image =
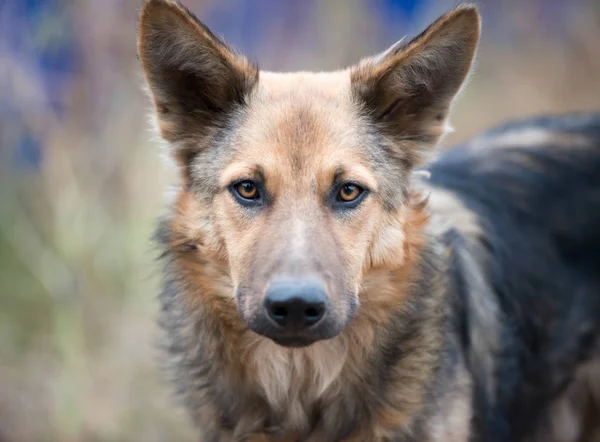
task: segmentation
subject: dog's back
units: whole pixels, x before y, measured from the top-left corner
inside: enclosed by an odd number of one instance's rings
[[[572,436],[584,432],[587,409],[600,397],[600,366],[594,363],[600,356],[600,114],[548,117],[507,124],[450,151],[430,166],[431,209],[439,224],[445,222],[446,239],[457,254],[454,271],[460,307],[465,313],[461,328],[469,368],[474,376],[476,396],[473,403],[480,431],[485,431],[486,440],[515,440],[534,431],[539,440],[579,440]],[[486,277],[478,283],[475,274],[479,264]],[[592,418],[598,419],[598,408]]]

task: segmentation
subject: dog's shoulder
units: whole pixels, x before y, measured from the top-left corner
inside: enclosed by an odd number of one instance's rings
[[[598,285],[599,280],[596,269],[600,268],[600,151],[600,114],[576,114],[572,115],[542,117],[505,124],[448,151],[428,167],[431,209],[435,217],[444,219],[459,231],[470,237],[478,237],[487,244],[495,258],[525,264],[533,271],[538,271],[543,279],[548,280],[553,268],[568,270],[575,279]]]
[[[429,196],[433,227],[443,234],[456,256],[453,272],[465,315],[464,345],[470,356],[471,368],[479,385],[480,409],[490,411],[486,426],[495,425],[495,431],[510,438],[527,431],[539,417],[539,413],[572,379],[579,365],[599,355],[600,317],[600,227],[600,114],[580,114],[563,116],[544,117],[505,124],[450,150],[427,167],[428,177],[421,182]],[[516,425],[508,430],[499,416],[505,416]]]

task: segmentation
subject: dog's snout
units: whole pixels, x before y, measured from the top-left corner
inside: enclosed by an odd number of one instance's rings
[[[292,277],[286,275],[273,277],[265,288],[261,299],[244,319],[249,329],[258,334],[269,338],[277,344],[287,347],[304,347],[321,340],[330,339],[338,335],[347,323],[344,319],[340,320],[340,310],[343,315],[345,305],[339,301],[340,295],[334,291],[318,276]],[[248,299],[248,293],[238,292],[238,299]],[[243,316],[245,311],[240,309]]]
[[[327,295],[325,289],[321,283],[315,280],[309,280],[283,279],[285,280],[274,281],[270,284],[267,290],[265,300],[265,308],[269,317],[280,327],[290,330],[300,330],[311,326],[319,322],[323,317],[327,308]]]

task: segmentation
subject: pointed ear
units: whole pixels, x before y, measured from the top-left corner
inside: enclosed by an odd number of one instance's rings
[[[196,145],[201,145],[201,138],[210,136],[226,123],[236,107],[243,105],[250,91],[258,79],[258,70],[243,57],[237,54],[205,26],[191,13],[177,2],[168,0],[149,0],[144,5],[139,18],[138,37],[138,54],[155,104],[161,136],[166,140],[174,143],[193,139]]]
[[[408,43],[399,42],[378,56],[364,60],[351,70],[352,88],[353,94],[361,106],[380,129],[394,143],[405,142],[404,147],[408,144],[429,145],[435,144],[446,129],[446,121],[452,100],[459,90],[471,67],[480,33],[480,18],[475,6],[465,5],[454,9],[437,20],[421,34]],[[419,162],[419,151],[402,154],[411,168]]]

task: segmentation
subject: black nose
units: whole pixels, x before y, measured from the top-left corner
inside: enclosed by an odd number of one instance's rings
[[[323,285],[319,282],[315,280],[300,280],[286,279],[273,281],[269,286],[266,293],[265,303],[265,307],[270,318],[276,323],[282,327],[292,330],[297,330],[305,328],[315,324],[321,320],[325,313],[327,305],[327,296]]]

